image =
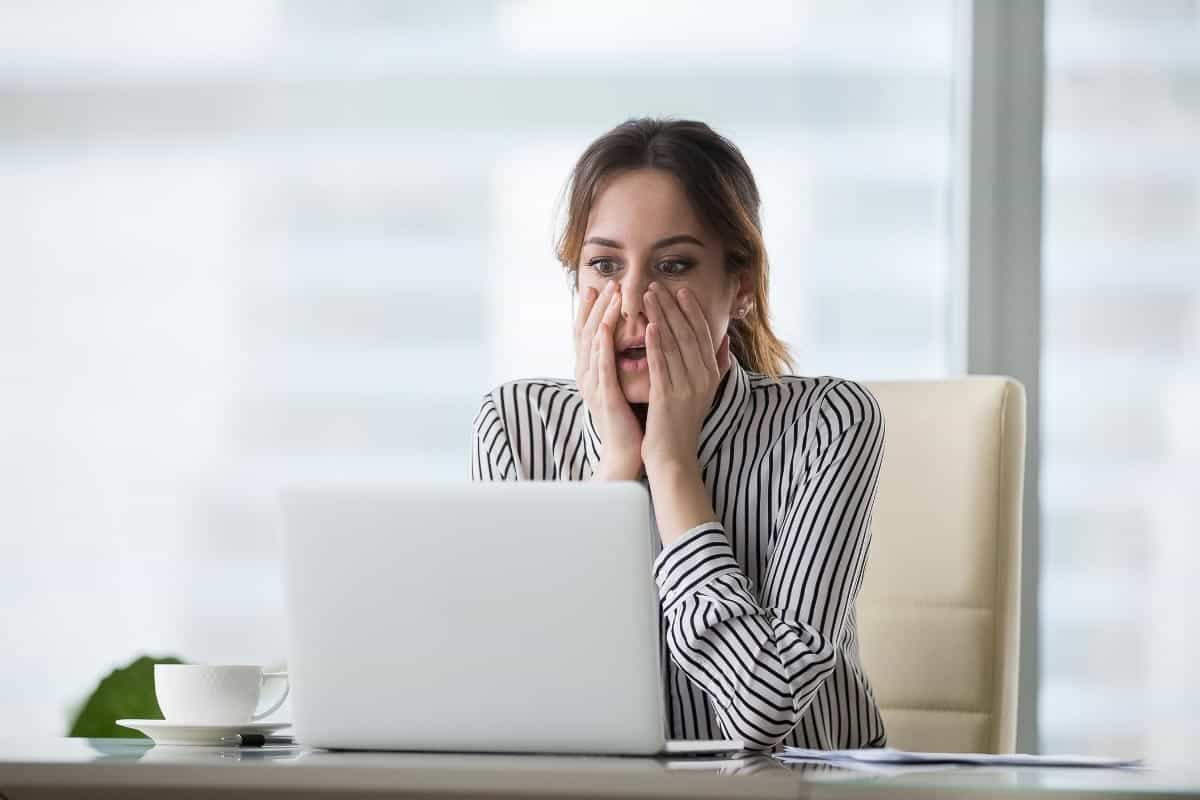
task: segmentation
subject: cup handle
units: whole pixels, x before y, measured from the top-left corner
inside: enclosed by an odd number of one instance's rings
[[[252,721],[258,721],[273,713],[280,708],[288,696],[290,689],[290,684],[288,680],[288,674],[285,670],[284,672],[262,673],[262,680],[265,681],[272,678],[280,678],[284,680],[284,688],[283,692],[274,704],[264,711],[257,713],[252,716]]]

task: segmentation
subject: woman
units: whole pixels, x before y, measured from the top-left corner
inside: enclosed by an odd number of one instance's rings
[[[568,218],[556,252],[582,301],[575,322],[576,379],[510,381],[487,394],[474,421],[473,478],[492,480],[647,480],[661,545],[653,566],[662,604],[670,738],[736,738],[759,750],[785,744],[824,749],[884,746],[885,730],[858,652],[854,603],[863,577],[884,437],[884,417],[870,392],[852,381],[780,375],[791,360],[768,322],[767,263],[759,219],[759,196],[751,171],[737,148],[701,122],[639,119],[623,123],[594,142],[580,157],[571,177]]]

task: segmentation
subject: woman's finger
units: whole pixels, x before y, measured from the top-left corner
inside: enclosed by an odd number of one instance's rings
[[[607,307],[602,312],[601,318],[594,338],[598,341],[599,345],[596,349],[592,364],[593,370],[598,376],[592,385],[601,385],[603,380],[599,375],[599,371],[605,367],[607,360],[616,360],[612,354],[615,325],[616,320],[619,316],[621,305],[619,292],[611,295]]]
[[[589,362],[585,367],[590,371],[594,369],[596,349],[594,346],[596,337],[599,333],[599,325],[606,320],[612,320],[620,312],[620,302],[619,293],[609,292],[607,296],[607,302],[603,305],[597,303],[592,313],[595,330],[591,333],[589,342],[592,346],[588,348],[589,356]]]
[[[594,287],[588,287],[584,290],[580,300],[580,306],[574,321],[574,333],[577,345],[579,343],[586,323],[599,294]]]
[[[690,324],[699,346],[701,359],[709,369],[715,372],[720,368],[716,356],[716,349],[713,344],[711,333],[705,316],[693,292],[686,288],[681,288],[677,294],[680,308]]]
[[[678,305],[674,296],[670,291],[656,284],[652,284],[651,288],[659,304],[667,323],[663,338],[670,344],[667,338],[668,334],[673,338],[679,361],[686,370],[689,382],[696,386],[706,378],[707,365],[691,324]],[[673,374],[673,380],[677,385],[681,379]],[[672,349],[668,346],[667,350],[669,358]],[[670,360],[672,366],[676,363]]]
[[[652,395],[663,396],[667,395],[671,389],[669,371],[662,349],[662,345],[657,322],[650,322],[646,330],[646,348],[650,379],[650,389]]]
[[[584,293],[579,315],[575,322],[574,343],[576,358],[576,378],[579,382],[587,373],[592,359],[593,343],[591,338],[584,333],[587,321],[591,318],[594,306],[600,294],[592,287],[588,287]]]
[[[601,322],[606,318],[614,304],[620,310],[619,291],[616,284],[611,282],[599,296],[588,315],[588,321],[583,327],[581,344],[589,345],[586,349],[589,358],[582,364],[585,372],[592,367],[592,345]]]
[[[588,369],[585,375],[585,381],[589,392],[597,385],[596,376],[598,367],[601,362],[603,343],[603,331],[598,327],[593,335],[588,350]]]
[[[620,289],[619,285],[614,284],[614,289],[612,293],[608,304],[603,314],[601,321],[602,324],[607,324],[609,331],[608,335],[610,340],[614,339],[613,332],[616,328],[616,323],[619,318],[622,304]]]
[[[594,287],[587,287],[584,298],[576,324],[575,335],[575,350],[577,357],[577,375],[585,373],[590,363],[592,346],[591,337],[585,332],[588,321],[592,318],[594,309],[600,294]]]
[[[616,288],[615,281],[610,280],[590,308],[582,328],[579,343],[583,344],[590,343]]]
[[[613,350],[614,333],[616,322],[619,317],[621,309],[621,298],[618,286],[611,296],[607,307],[602,314],[601,325],[605,331],[602,336],[602,344],[609,350]]]
[[[731,341],[727,333],[722,339],[721,344],[717,350],[716,357],[719,375],[724,375],[727,368],[731,365],[730,354]]]
[[[597,383],[607,403],[616,395],[612,392],[620,392],[619,382],[616,376],[615,367],[614,342],[611,325],[607,320],[601,323],[598,338],[600,342],[600,349],[598,355]]]
[[[650,313],[650,319],[658,329],[658,337],[662,354],[668,375],[668,382],[672,388],[688,385],[687,367],[679,350],[679,346],[671,327],[667,322],[656,292],[648,291],[646,306]]]

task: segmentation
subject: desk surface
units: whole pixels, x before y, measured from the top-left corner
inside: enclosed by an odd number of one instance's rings
[[[1200,797],[1200,767],[1115,770],[1019,768],[949,768],[925,772],[889,775],[852,772],[820,765],[786,766],[763,754],[733,761],[536,755],[332,752],[293,747],[253,749],[154,746],[144,739],[0,739],[0,800],[65,797],[158,797],[201,797],[218,790],[223,798],[278,796],[282,790],[289,798],[453,795],[457,797],[511,794],[532,797],[602,796],[615,797],[913,797]]]

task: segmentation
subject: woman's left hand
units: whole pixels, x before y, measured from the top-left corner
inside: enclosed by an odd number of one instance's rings
[[[717,387],[730,364],[728,334],[723,337],[719,346],[714,347],[706,318],[693,293],[686,288],[680,288],[675,295],[657,283],[652,283],[646,293],[644,306],[649,322],[646,333],[646,348],[650,380],[650,389],[645,433],[642,445],[642,458],[648,475],[653,481],[654,473],[679,467],[694,469],[698,464],[699,436],[705,419],[711,407]]]

